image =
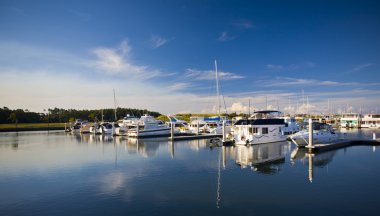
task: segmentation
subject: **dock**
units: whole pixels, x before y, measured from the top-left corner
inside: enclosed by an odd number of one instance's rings
[[[311,146],[307,146],[305,147],[310,153],[317,152],[328,151],[346,147],[353,146],[379,146],[380,144],[380,139],[375,139],[377,140],[340,140],[336,142],[327,144],[316,144]]]
[[[218,138],[222,138],[222,135],[220,134],[200,134],[198,135],[191,135],[181,136],[177,136],[169,137],[169,140],[174,141],[191,140],[203,139]]]

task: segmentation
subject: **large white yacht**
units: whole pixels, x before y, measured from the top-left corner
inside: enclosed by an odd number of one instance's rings
[[[361,115],[357,113],[343,113],[341,118],[340,121],[340,125],[341,127],[354,128],[360,128],[361,126]]]
[[[129,137],[151,137],[166,136],[170,136],[170,128],[163,123],[162,121],[158,120],[156,120],[153,116],[143,115],[135,125],[135,127],[131,129],[129,129],[127,133]]]
[[[255,118],[243,119],[238,120],[234,125],[232,129],[233,137],[235,144],[245,144],[243,145],[252,144],[259,144],[277,142],[286,140],[286,137],[283,132],[283,128],[285,127],[285,123],[284,119],[270,117],[269,113],[273,111],[259,111],[254,113]]]
[[[314,122],[312,123],[313,127],[313,144],[321,144],[330,143],[336,141],[338,138],[337,134],[336,134],[331,125],[323,123]],[[295,144],[299,147],[304,147],[308,145],[309,139],[309,129],[307,124],[307,128],[294,134],[290,136],[290,138],[294,144]]]
[[[363,118],[361,120],[361,127],[364,128],[380,128],[380,114],[365,114]]]
[[[137,117],[133,116],[132,116],[128,114],[128,115],[121,120],[117,121],[117,122],[115,125],[115,135],[120,136],[126,136],[129,130],[133,128],[135,128],[135,126],[139,120]]]
[[[300,126],[296,120],[295,117],[285,116],[284,115],[282,112],[274,110],[265,110],[261,111],[257,111],[252,114],[254,115],[251,115],[251,118],[256,119],[263,119],[274,118],[283,119],[285,123],[285,125],[282,130],[282,131],[284,135],[288,135],[293,134],[299,131],[300,131]]]

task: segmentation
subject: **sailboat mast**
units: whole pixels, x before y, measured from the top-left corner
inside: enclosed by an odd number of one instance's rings
[[[215,68],[216,74],[215,72],[216,78],[216,86],[217,100],[217,104],[218,114],[220,117],[220,105],[219,86],[218,73],[217,66],[217,62],[215,59]]]
[[[117,121],[116,108],[116,102],[115,91],[113,88],[114,100],[114,109],[115,119],[115,123]]]

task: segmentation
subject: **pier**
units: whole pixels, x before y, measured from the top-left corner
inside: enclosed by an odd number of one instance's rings
[[[203,139],[218,138],[222,138],[222,135],[218,134],[198,134],[200,135],[195,135],[179,136],[173,136],[169,137],[169,140],[174,141],[190,140]]]
[[[379,146],[380,144],[380,139],[377,139],[373,140],[340,140],[336,142],[327,144],[321,144],[309,145],[305,147],[310,152],[317,152],[328,151],[332,150],[346,147],[351,146]]]

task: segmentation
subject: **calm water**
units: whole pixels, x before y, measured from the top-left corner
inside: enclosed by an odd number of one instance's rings
[[[287,142],[247,147],[243,146],[215,148],[210,148],[205,140],[176,142],[173,144],[163,139],[139,140],[88,135],[78,136],[61,133],[28,132],[24,133],[0,133],[0,215],[166,215],[277,215],[281,214],[304,215],[377,215],[380,191],[380,147],[358,146],[312,155],[295,149],[294,145]],[[347,130],[343,136],[352,139],[360,137],[370,139],[374,131],[380,138],[380,130]]]

